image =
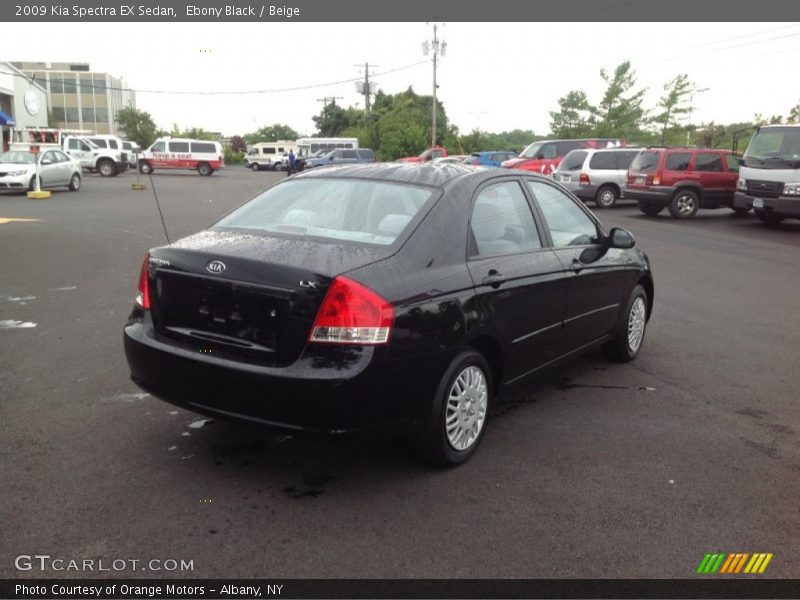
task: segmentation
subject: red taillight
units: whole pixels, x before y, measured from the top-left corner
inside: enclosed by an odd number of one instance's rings
[[[391,304],[379,295],[361,284],[343,276],[338,276],[332,281],[314,322],[309,338],[310,342],[345,344],[372,345],[388,343],[394,319],[394,310]]]
[[[146,310],[150,310],[149,285],[149,279],[148,275],[149,269],[149,253],[147,253],[144,258],[140,273],[138,285],[138,293],[135,300],[137,305]]]
[[[588,174],[582,172],[579,176],[579,184],[582,185],[588,185],[590,184],[590,180]]]

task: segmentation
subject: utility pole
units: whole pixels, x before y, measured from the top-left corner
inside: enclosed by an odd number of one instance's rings
[[[365,99],[365,115],[369,115],[370,107],[370,97],[371,91],[369,79],[369,62],[364,62],[364,82],[356,82],[356,88],[358,92],[364,95]],[[373,65],[373,67],[377,67],[379,65]],[[363,85],[363,90],[359,88]],[[360,64],[355,66],[361,66]]]
[[[316,101],[321,102],[323,102],[323,110],[327,107],[329,103],[335,104],[335,100],[338,99],[343,99],[343,97],[327,97],[327,96],[322,98],[316,99]]]
[[[434,24],[434,33],[432,42],[425,41],[423,44],[423,54],[427,56],[430,48],[432,55],[433,70],[432,117],[431,144],[433,148],[436,146],[436,127],[437,105],[437,64],[438,56],[445,56],[447,44],[439,40],[437,36],[437,31],[438,25]]]

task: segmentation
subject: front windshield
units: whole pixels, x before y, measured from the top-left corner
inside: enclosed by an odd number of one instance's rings
[[[770,127],[759,130],[751,139],[743,157],[744,164],[749,167],[771,168],[775,169],[786,168],[800,168],[800,127]]]
[[[540,150],[543,145],[543,142],[535,142],[526,147],[523,151],[519,156],[522,158],[535,158],[536,155]]]
[[[35,156],[32,152],[20,151],[13,151],[0,154],[0,162],[11,164],[35,164]]]
[[[258,230],[263,232],[302,237],[313,237],[385,245],[393,243],[434,193],[429,188],[366,180],[313,178],[290,181],[271,188],[220,220],[214,227]]]

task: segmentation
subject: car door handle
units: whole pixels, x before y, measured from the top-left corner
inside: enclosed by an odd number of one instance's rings
[[[498,288],[506,279],[506,277],[497,271],[493,269],[489,271],[487,276],[483,278],[482,283],[484,285],[489,285],[494,288]]]

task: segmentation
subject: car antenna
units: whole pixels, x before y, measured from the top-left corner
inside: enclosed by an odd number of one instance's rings
[[[156,188],[153,179],[151,170],[149,174],[149,177],[155,200],[161,220],[167,242],[169,244],[171,243],[169,237],[167,229],[163,215],[158,198]]]

